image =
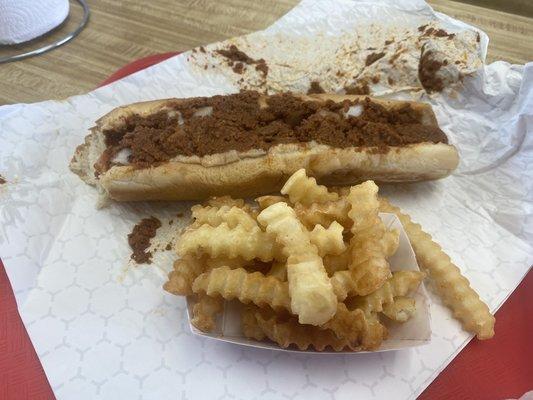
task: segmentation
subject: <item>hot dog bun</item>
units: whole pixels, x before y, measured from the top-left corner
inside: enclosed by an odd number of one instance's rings
[[[300,168],[304,168],[322,184],[333,185],[346,185],[370,179],[382,182],[407,182],[442,178],[448,175],[457,167],[459,159],[456,148],[446,143],[423,142],[398,146],[389,146],[386,152],[367,147],[334,147],[313,141],[305,143],[280,143],[265,150],[255,149],[240,152],[233,150],[222,153],[200,156],[179,156],[167,161],[150,166],[114,165],[100,174],[94,169],[106,147],[103,132],[126,123],[127,118],[133,115],[145,117],[168,109],[188,100],[167,99],[139,103],[117,108],[98,120],[83,144],[77,148],[69,167],[86,182],[97,187],[103,195],[119,201],[163,200],[197,200],[212,196],[227,195],[238,197],[249,197],[278,191],[287,177]],[[397,108],[408,104],[421,115],[420,122],[423,126],[434,127],[438,124],[430,106],[424,103],[371,99],[387,109]],[[360,100],[366,96],[319,94],[298,97],[306,100],[322,102],[326,100],[337,102]]]

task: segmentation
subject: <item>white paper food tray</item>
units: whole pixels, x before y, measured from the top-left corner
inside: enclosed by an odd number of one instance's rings
[[[397,350],[424,345],[430,342],[431,336],[429,302],[423,282],[413,296],[416,301],[416,312],[410,320],[404,323],[397,323],[383,319],[388,331],[388,337],[382,344],[377,352]],[[195,303],[191,296],[187,301],[187,314],[191,331],[197,335],[225,342],[258,348],[289,352],[303,352],[295,348],[285,349],[270,341],[258,341],[244,337],[241,330],[240,313],[241,303],[237,300],[225,302],[224,311],[217,321],[217,325],[214,331],[209,333],[202,332],[191,324],[192,309]],[[380,216],[389,229],[398,229],[400,233],[399,249],[389,260],[392,271],[405,270],[419,270],[416,258],[406,233],[397,217],[393,214],[381,213]],[[366,353],[360,352],[344,351],[340,352],[308,350],[304,353],[336,354],[343,353],[353,354]]]

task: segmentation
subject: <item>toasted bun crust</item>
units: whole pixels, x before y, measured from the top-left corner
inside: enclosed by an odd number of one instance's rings
[[[121,123],[132,114],[148,115],[164,109],[181,100],[170,99],[133,104],[115,109],[100,119],[82,144],[76,151],[70,165],[72,171],[79,175],[85,182],[97,186],[105,196],[121,201],[162,200],[196,200],[219,195],[230,195],[236,197],[250,197],[277,191],[291,174],[302,167],[322,184],[340,185],[351,184],[369,179],[381,182],[404,182],[437,179],[449,175],[458,165],[458,153],[454,146],[441,143],[423,143],[391,148],[387,153],[380,153],[368,148],[334,148],[316,143],[298,144],[280,144],[258,154],[236,153],[211,155],[208,163],[197,157],[182,157],[154,167],[141,169],[130,166],[114,166],[96,179],[94,175],[94,164],[105,148],[102,131]],[[429,125],[438,124],[429,104],[411,103],[412,107],[422,110],[422,123]],[[328,95],[301,96],[310,99],[331,99],[335,101],[352,100],[362,96]],[[372,99],[388,107],[396,107],[406,102]]]

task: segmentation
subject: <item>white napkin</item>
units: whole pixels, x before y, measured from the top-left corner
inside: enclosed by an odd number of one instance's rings
[[[15,44],[25,42],[40,36],[56,27],[64,21],[69,12],[69,0],[0,0],[0,44]]]

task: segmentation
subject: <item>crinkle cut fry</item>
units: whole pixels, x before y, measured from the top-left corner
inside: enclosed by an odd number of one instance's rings
[[[311,230],[317,225],[328,226],[334,221],[341,224],[346,229],[350,229],[353,224],[348,215],[350,208],[350,204],[344,196],[336,201],[321,203],[314,203],[308,206],[297,204],[293,207],[298,217],[307,228]],[[393,255],[397,249],[399,244],[399,231],[391,230],[384,233],[382,240],[382,246],[386,256],[389,257]]]
[[[315,225],[314,229],[309,234],[311,243],[317,247],[320,256],[323,257],[327,254],[332,254],[336,255],[340,254],[346,250],[346,246],[343,237],[343,227],[334,220],[327,229],[320,225]]]
[[[203,273],[207,268],[204,260],[191,256],[185,256],[175,261],[173,267],[173,271],[169,272],[168,280],[163,287],[166,291],[175,295],[181,295],[185,296],[193,294],[192,285],[197,276]]]
[[[191,322],[195,327],[204,332],[209,332],[213,331],[216,325],[216,317],[223,311],[224,305],[224,300],[219,297],[212,297],[202,294],[201,293],[193,307],[193,315]]]
[[[224,205],[222,206],[208,206],[196,205],[191,208],[192,216],[194,219],[194,226],[200,226],[206,224],[215,227],[223,223],[227,223],[230,228],[234,228],[237,226],[241,226],[246,229],[252,229],[258,226],[256,220],[251,214],[241,207]]]
[[[352,220],[349,218],[348,213],[350,206],[346,198],[342,197],[337,200],[320,203],[315,203],[304,205],[299,203],[294,206],[294,209],[300,221],[309,229],[313,229],[315,225],[319,224],[323,226],[329,226],[334,221],[336,221],[348,229],[352,226]]]
[[[367,181],[351,188],[350,193],[347,198],[351,206],[350,210],[348,214],[353,223],[351,230],[353,234],[351,241],[351,245],[353,252],[353,262],[350,267],[351,269],[371,258],[378,258],[385,260],[385,247],[383,239],[386,229],[379,215],[378,186],[372,181]]]
[[[415,314],[416,310],[416,304],[415,299],[409,297],[403,296],[399,296],[394,298],[393,302],[384,305],[383,310],[383,314],[390,319],[401,323],[405,322],[411,318]]]
[[[212,270],[197,277],[193,284],[193,291],[200,294],[204,293],[210,296],[220,296],[227,300],[237,299],[245,304],[253,303],[261,307],[269,306],[277,310],[290,310],[290,300],[288,286],[286,282],[282,282],[275,278],[270,276],[265,276],[259,272],[248,273],[244,268],[240,268],[232,270],[227,267],[220,267]]]
[[[256,308],[246,311],[247,326],[244,330],[245,336],[256,338],[263,336],[267,337],[272,341],[284,348],[294,345],[301,351],[313,348],[318,351],[323,351],[330,347],[336,351],[348,350],[359,351],[360,348],[352,344],[347,340],[338,338],[331,330],[323,329],[313,326],[299,324],[295,317],[284,318],[281,320],[276,314],[266,310],[260,310]]]
[[[331,280],[339,299],[344,299],[348,294],[365,295],[378,289],[391,274],[389,265],[386,259],[385,249],[383,245],[383,239],[386,229],[379,216],[379,202],[377,197],[378,187],[373,181],[367,181],[351,188],[347,199],[352,209],[347,213],[353,222],[351,229],[353,236],[350,242],[351,254],[351,261],[349,265],[349,271],[339,271],[334,274]]]
[[[349,246],[345,251],[337,255],[327,254],[323,257],[325,267],[329,275],[332,276],[335,272],[340,271],[347,270],[350,262],[352,258],[351,249]],[[396,251],[399,246],[399,230],[391,230],[384,233],[381,243],[386,258],[390,258]]]
[[[210,296],[219,296],[227,300],[237,299],[244,304],[254,304],[262,308],[269,307],[279,312],[287,311],[292,313],[290,301],[288,283],[282,282],[271,276],[265,276],[259,272],[251,273],[242,268],[232,270],[227,267],[219,267],[198,276],[193,284],[193,292],[199,294],[206,294]],[[372,342],[366,339],[367,346],[371,346],[375,339],[381,331],[379,326],[367,326],[365,317],[360,310],[356,312],[349,311],[344,304],[339,303],[334,316],[327,323],[329,329],[333,330],[337,337],[354,341],[359,339],[364,334],[366,338],[374,338]]]
[[[429,234],[423,231],[420,225],[413,222],[407,214],[402,213],[400,209],[390,203],[385,198],[380,201],[380,211],[395,213],[400,220],[409,238],[420,267],[428,272],[429,278],[433,283],[437,293],[452,311],[454,316],[461,322],[465,330],[476,334],[479,339],[488,339],[494,336],[494,329],[495,319],[488,307],[479,297],[477,293],[471,288],[468,280],[461,274],[460,270],[438,244],[434,242]]]
[[[239,225],[231,229],[225,222],[215,227],[208,225],[203,225],[197,228],[188,228],[182,235],[177,245],[177,253],[182,256],[188,254],[207,254],[213,258],[221,257],[236,258],[241,257],[248,261],[257,258],[263,261],[270,261],[277,257],[282,257],[278,247],[270,235],[264,232],[258,227],[251,229],[247,229]]]
[[[292,203],[299,203],[307,205],[314,203],[320,203],[330,201],[338,200],[338,193],[329,193],[327,187],[322,185],[318,185],[315,178],[307,176],[304,168],[302,168],[291,175],[281,190],[282,194],[287,195]]]
[[[353,272],[348,270],[348,265],[352,258],[352,254],[350,249],[336,256],[332,255],[326,255],[324,258],[324,265],[330,277],[336,295],[339,301],[343,301],[349,296],[353,296],[361,293],[357,283],[359,280],[364,278]],[[378,282],[383,279],[387,279],[388,273],[386,270],[383,275],[376,277]],[[372,294],[376,291],[370,293]]]
[[[276,236],[276,241],[282,245],[283,252],[287,257],[287,272],[291,301],[291,311],[298,315],[300,323],[320,325],[329,320],[335,313],[337,302],[333,289],[316,246],[311,243],[309,232],[298,219],[293,209],[285,203],[276,203],[263,210],[257,217],[259,223],[265,227],[268,234]]]
[[[353,223],[351,229],[354,234],[366,233],[367,230],[372,230],[367,234],[374,234],[375,228],[382,228],[377,224],[379,217],[379,203],[377,195],[378,191],[377,185],[372,181],[366,181],[351,188],[347,198],[350,207],[348,214]]]
[[[199,258],[192,255],[186,255],[174,262],[173,270],[168,274],[168,280],[162,287],[167,291],[175,295],[180,295],[187,296],[193,294],[192,285],[195,279],[201,274],[214,268],[221,266],[225,266],[231,269],[248,266],[251,262],[240,258],[235,258],[231,259],[225,258],[209,258],[203,257]]]
[[[323,258],[324,266],[330,278],[335,272],[340,271],[347,270],[352,257],[350,246],[346,250],[339,254],[326,254]],[[386,258],[392,257],[399,246],[399,230],[391,230],[384,233],[381,243]]]
[[[361,309],[367,314],[383,311],[384,306],[393,303],[395,298],[399,296],[403,297],[415,291],[423,280],[425,275],[423,272],[411,270],[403,270],[393,272],[392,277],[387,280],[378,290],[368,295],[349,298],[346,303],[350,309],[357,308]]]
[[[381,259],[377,258],[372,258],[366,262],[359,265],[355,268],[350,270],[344,270],[336,271],[330,279],[332,285],[336,296],[339,301],[344,301],[348,296],[359,295],[363,296],[373,292],[381,287],[385,281],[389,278],[391,273],[388,264]]]
[[[337,311],[334,317],[326,323],[319,327],[322,329],[329,329],[334,332],[338,338],[348,340],[352,343],[359,343],[365,349],[377,349],[381,344],[387,333],[386,329],[380,322],[375,313],[365,314],[361,309],[349,310],[344,303],[338,303]]]
[[[272,195],[264,195],[266,196],[261,196],[255,199],[259,206],[259,209],[262,210],[270,206],[279,202],[284,202],[288,203],[289,199],[284,196]]]
[[[383,284],[391,275],[389,264],[384,257],[373,257],[363,258],[363,263],[359,257],[360,253],[358,250],[351,247],[350,250],[348,270],[340,270],[336,267],[342,267],[342,264],[334,265],[329,258],[328,271],[334,272],[329,280],[333,284],[334,291],[339,301],[343,301],[346,297],[357,295],[363,296],[371,293],[380,288]],[[340,258],[339,262],[345,261]]]

